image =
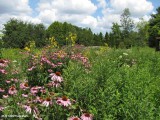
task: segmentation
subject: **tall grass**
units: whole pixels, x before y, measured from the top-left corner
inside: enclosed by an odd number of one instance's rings
[[[66,84],[68,84],[67,91],[70,92],[73,97],[87,110],[94,114],[94,119],[97,120],[160,120],[160,86],[159,88],[160,82],[160,54],[155,52],[153,49],[147,48],[131,48],[133,49],[124,50],[120,49],[107,51],[100,55],[96,55],[96,52],[91,51],[89,58],[92,59],[92,65],[91,69],[87,72],[75,63],[70,63],[68,67],[64,71],[64,76],[66,79]]]
[[[57,100],[55,98],[64,95],[73,100],[76,104],[68,108],[66,107],[65,109],[54,102],[53,106],[43,109],[41,105],[37,105],[41,112],[41,117],[48,119],[62,119],[67,120],[67,117],[74,115],[80,117],[82,113],[89,113],[93,114],[95,120],[160,120],[160,73],[160,53],[156,52],[152,49],[146,47],[144,48],[118,49],[102,48],[91,48],[83,50],[83,54],[89,58],[90,63],[90,67],[85,66],[79,62],[72,59],[67,59],[65,66],[60,72],[62,72],[62,76],[64,80],[60,88],[46,89],[48,93],[43,95],[42,98],[48,97],[51,91],[56,93],[53,100]],[[32,72],[28,75],[26,73],[27,65],[30,65],[28,56],[25,54],[18,53],[22,50],[16,49],[3,49],[2,54],[3,58],[13,60],[11,61],[17,60],[17,63],[20,63],[18,68],[19,68],[24,72],[20,72],[17,77],[22,76],[19,78],[23,79],[26,78],[30,79],[30,83],[33,83],[31,77],[34,77],[35,82],[41,79],[46,77],[46,80],[49,80],[48,74],[47,72],[47,76],[42,72],[37,72],[39,70],[48,69],[49,65],[48,67],[42,67],[48,64],[36,64],[37,68],[36,74]],[[9,111],[15,114],[19,112],[25,114],[22,108],[13,108]],[[16,105],[14,101],[18,102],[17,98],[13,96],[11,102],[7,101],[11,107],[15,107]],[[50,59],[50,54],[54,51],[49,51],[46,58],[51,61],[57,60],[58,59]],[[41,54],[41,50],[34,50],[34,54]],[[4,110],[4,114],[8,112],[7,110]],[[31,58],[30,61],[31,62],[35,63]],[[57,72],[57,68],[56,70],[53,72]],[[25,101],[24,97],[22,101]],[[65,57],[69,58],[68,55]]]

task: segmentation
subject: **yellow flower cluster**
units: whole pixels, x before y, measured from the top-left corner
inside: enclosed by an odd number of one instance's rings
[[[24,48],[26,51],[30,51],[36,47],[35,42],[36,41],[29,41],[26,45],[26,47]]]
[[[105,43],[105,45],[100,47],[100,51],[99,49],[98,54],[103,54],[110,49],[111,48],[109,48],[107,43]]]
[[[77,35],[73,33],[69,32],[68,38],[67,36],[66,39],[67,43],[72,44],[70,45],[74,46],[77,39]]]
[[[29,51],[30,51],[30,48],[26,47],[25,46],[24,50]]]
[[[52,38],[49,38],[49,40],[51,47],[58,47],[58,44],[54,37],[50,37]]]

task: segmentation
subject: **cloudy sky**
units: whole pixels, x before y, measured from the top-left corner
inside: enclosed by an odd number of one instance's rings
[[[120,14],[121,16],[122,12],[125,8],[129,8],[132,16],[133,20],[138,21],[139,19],[137,18],[142,18],[142,17],[147,20],[149,19],[150,15],[151,14],[155,12],[156,8],[160,6],[160,1],[158,0],[0,0],[0,31],[3,27],[3,24],[7,22],[10,18],[15,18],[20,19],[25,21],[29,21],[35,23],[43,23],[47,28],[52,22],[56,21],[60,21],[62,22],[66,21],[75,25],[82,27],[89,27],[95,32],[102,32],[109,31],[111,27],[113,22],[119,22]]]

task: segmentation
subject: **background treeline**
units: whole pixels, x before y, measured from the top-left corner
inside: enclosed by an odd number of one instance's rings
[[[60,46],[66,45],[66,39],[69,35],[71,33],[75,35],[76,35],[76,44],[82,44],[86,46],[100,46],[105,44],[103,43],[107,43],[109,47],[122,48],[129,48],[132,46],[142,46],[149,45],[150,47],[154,47],[155,45],[155,41],[157,36],[160,36],[160,7],[159,7],[156,14],[152,14],[150,19],[149,22],[145,21],[142,18],[139,23],[135,24],[130,16],[131,16],[130,12],[128,8],[124,9],[123,13],[121,14],[120,23],[113,23],[111,29],[111,31],[104,34],[101,33],[103,32],[97,33],[93,33],[90,28],[81,28],[66,22],[62,23],[57,21],[54,22],[46,29],[44,25],[42,24],[35,24],[15,19],[11,19],[5,24],[4,25],[3,35],[2,37],[1,44],[3,44],[3,47],[10,48],[24,48],[30,41],[34,41],[36,47],[42,47],[48,44],[49,44],[49,38],[54,37]]]
[[[36,24],[24,22],[20,20],[14,19],[10,19],[5,25],[4,23],[5,28],[3,32],[4,36],[2,38],[3,43],[3,47],[10,48],[23,48],[28,45],[30,41],[34,41],[36,47],[42,47],[50,43],[49,38],[54,37],[60,46],[66,45],[66,39],[69,35],[70,33],[75,34],[76,34],[76,44],[82,44],[86,46],[99,45],[103,45],[104,43],[104,38],[102,33],[101,32],[98,34],[93,33],[90,28],[82,28],[78,27],[66,22],[62,23],[57,21],[54,22],[46,29],[44,25],[42,24]]]

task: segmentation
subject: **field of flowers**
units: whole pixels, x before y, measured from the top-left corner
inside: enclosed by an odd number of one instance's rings
[[[55,49],[48,47],[39,50],[37,49],[32,50],[8,49],[2,49],[0,57],[0,117],[4,120],[12,119],[31,120],[106,120],[159,120],[160,118],[160,53],[154,51],[153,49],[147,48],[117,49],[111,49],[107,47],[87,48],[83,46],[75,46],[73,47],[66,47],[59,49]]]

